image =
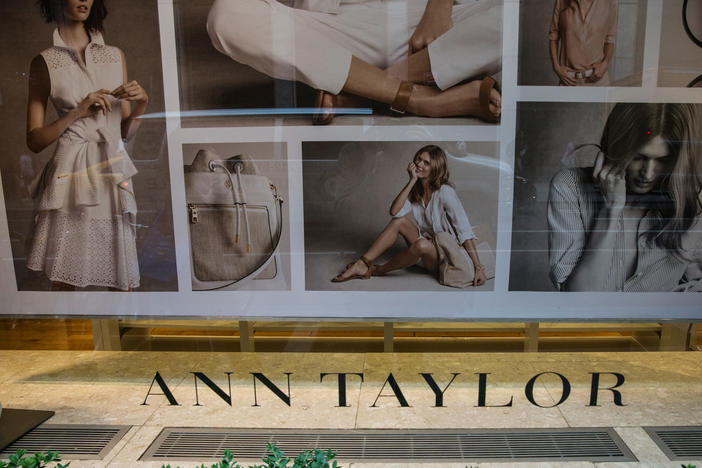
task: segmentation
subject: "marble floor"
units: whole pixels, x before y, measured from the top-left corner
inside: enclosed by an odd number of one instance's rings
[[[669,461],[644,431],[645,426],[702,426],[702,352],[634,353],[476,353],[388,354],[119,352],[67,351],[0,351],[0,401],[5,408],[55,410],[49,424],[116,424],[133,426],[103,461],[73,461],[70,467],[160,467],[162,463],[137,461],[164,426],[260,428],[409,429],[613,427],[640,462],[616,463],[563,462],[553,463],[485,463],[474,461],[480,468],[517,466],[522,467],[680,467],[682,462],[702,466],[702,460]],[[199,381],[196,394],[194,372],[201,372],[228,393],[227,373],[231,373],[231,406]],[[254,392],[254,373],[261,373],[291,398],[289,406],[259,381]],[[337,375],[327,375],[320,383],[320,374],[347,373],[346,407],[340,407]],[[403,467],[410,463],[387,464],[341,462],[342,466],[356,468]],[[178,405],[171,405],[157,384],[149,391],[157,371]],[[411,463],[413,467],[466,468],[471,462],[459,463]],[[436,395],[422,374],[429,374],[443,392],[443,407],[436,407]],[[593,373],[599,373],[597,407],[592,404]],[[617,385],[617,373],[625,379],[617,389],[622,401],[615,401],[615,392],[606,389]],[[403,408],[398,394],[390,384],[390,373],[408,406]],[[171,466],[192,467],[196,463],[170,460]],[[480,374],[484,374],[483,406],[480,406]],[[525,390],[533,379],[532,392]],[[567,385],[571,391],[563,401]],[[289,393],[286,372],[290,377]]]

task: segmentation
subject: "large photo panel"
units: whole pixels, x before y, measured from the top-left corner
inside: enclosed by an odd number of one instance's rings
[[[498,157],[499,145],[495,142],[303,142],[303,158],[306,289],[338,291],[365,290],[398,291],[492,291],[494,287],[497,222],[499,163]]]
[[[353,0],[174,0],[174,11],[179,74],[181,119],[183,126],[349,125],[368,125],[497,123],[501,110],[502,31],[503,11],[502,0],[457,0],[453,2]]]
[[[662,2],[661,31],[661,42],[659,52],[659,64],[658,87],[702,87],[702,2],[695,0],[667,0]]]
[[[24,291],[72,290],[177,291],[173,227],[164,103],[158,8],[158,0],[123,0],[111,3],[101,26],[103,1],[94,1],[88,19],[92,28],[84,54],[78,52],[67,32],[60,33],[52,19],[62,14],[83,14],[63,11],[65,2],[5,2],[2,7],[3,23],[1,30],[3,72],[1,126],[3,150],[0,166],[17,290]]]
[[[290,238],[288,174],[287,147],[285,143],[254,143],[183,144],[184,177],[191,271],[191,282],[193,291],[264,290],[289,290],[291,282],[290,273]]]
[[[702,212],[700,208],[702,145],[700,138],[701,104],[668,103],[535,103],[519,103],[515,161],[513,226],[509,290],[514,291],[628,292],[681,292],[702,290]]]
[[[518,85],[552,86],[558,85],[577,86],[641,86],[642,80],[647,4],[647,0],[595,0],[588,2],[573,0],[521,0],[520,5]]]

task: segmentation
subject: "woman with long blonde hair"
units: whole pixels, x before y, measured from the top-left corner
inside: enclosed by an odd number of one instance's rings
[[[427,145],[418,150],[407,168],[409,180],[392,202],[389,212],[393,218],[365,253],[357,260],[347,265],[346,270],[332,279],[333,282],[342,282],[354,279],[368,279],[372,276],[382,276],[392,271],[407,268],[419,264],[435,275],[439,267],[439,255],[433,239],[438,232],[450,232],[458,243],[462,245],[475,270],[473,285],[480,286],[486,282],[485,267],[481,264],[474,242],[475,236],[464,209],[450,181],[445,152],[437,145]],[[408,247],[383,265],[376,265],[372,262],[393,245],[399,236],[403,237]]]

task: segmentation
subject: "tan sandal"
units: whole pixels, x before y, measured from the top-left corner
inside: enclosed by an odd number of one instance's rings
[[[500,119],[499,115],[496,116],[490,109],[490,95],[493,88],[499,91],[496,80],[489,76],[487,76],[481,80],[479,92],[479,97],[480,113],[477,117],[489,123],[498,123]]]
[[[406,111],[409,104],[410,98],[414,88],[414,83],[407,81],[402,81],[400,84],[395,97],[390,107],[390,111],[398,115],[404,115]]]
[[[373,272],[375,267],[370,260],[368,260],[364,255],[359,258],[367,267],[367,271],[363,274],[358,274],[343,278],[341,276],[343,272],[330,280],[333,282],[344,282],[355,279],[361,279],[365,280],[369,279],[373,276]],[[354,262],[347,266],[346,270],[347,270],[356,263]]]
[[[312,121],[313,125],[327,125],[331,123],[335,117],[335,113],[332,106],[332,108],[324,107],[324,99],[326,95],[334,96],[333,95],[323,90],[318,90],[315,100],[315,111],[312,116]]]

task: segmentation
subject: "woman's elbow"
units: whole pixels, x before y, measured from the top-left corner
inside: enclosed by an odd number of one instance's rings
[[[26,142],[27,146],[32,152],[36,154],[40,152],[48,146],[44,144],[31,132],[27,132]]]

